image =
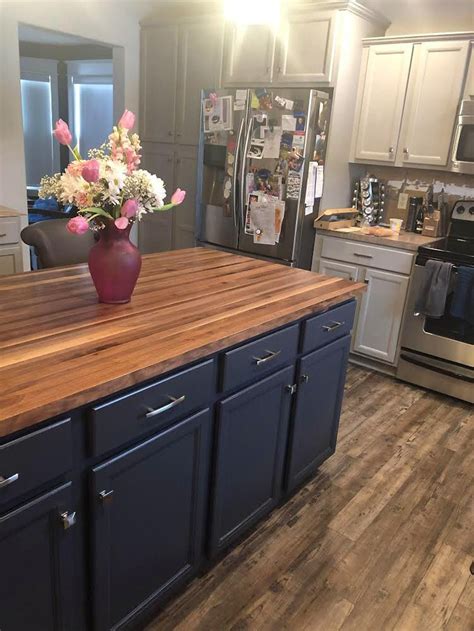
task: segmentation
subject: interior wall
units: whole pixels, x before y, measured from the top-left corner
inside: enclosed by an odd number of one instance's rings
[[[2,68],[0,87],[0,205],[26,213],[26,186],[20,84],[20,61],[18,35],[18,25],[21,23],[78,36],[114,46],[114,57],[124,68],[124,102],[127,108],[138,113],[139,85],[139,24],[136,15],[125,3],[84,0],[77,2],[73,0],[51,0],[47,2],[26,0],[7,0],[0,3],[0,57]],[[24,268],[29,269],[28,250],[24,248]],[[26,215],[22,224],[27,225]]]

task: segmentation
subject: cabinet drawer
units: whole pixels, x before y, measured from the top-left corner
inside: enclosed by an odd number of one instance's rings
[[[68,472],[72,466],[72,435],[70,418],[9,442],[0,446],[0,508],[28,492]]]
[[[19,242],[19,226],[18,222],[16,218],[10,219],[0,219],[0,245],[7,245],[14,244]]]
[[[222,390],[228,390],[265,375],[293,360],[297,353],[299,330],[299,325],[294,325],[280,331],[265,336],[255,341],[244,345],[234,350],[226,352],[223,357],[223,363]]]
[[[329,258],[387,270],[406,274],[410,274],[414,255],[413,253],[399,250],[389,247],[376,246],[369,244],[337,238],[330,238],[324,237],[323,242],[321,256],[325,258]]]
[[[160,428],[196,409],[208,405],[213,393],[215,380],[213,359],[156,382],[94,407],[89,413],[91,446],[93,455],[98,455],[128,442],[151,430]]]
[[[303,335],[302,352],[305,353],[323,346],[341,337],[350,333],[353,325],[356,305],[356,301],[351,301],[328,311],[322,314],[309,319],[303,324]]]

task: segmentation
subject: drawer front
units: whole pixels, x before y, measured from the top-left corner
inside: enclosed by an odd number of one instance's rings
[[[0,446],[0,507],[56,478],[67,473],[72,467],[72,438],[71,419],[66,419],[55,424],[29,434]]]
[[[350,262],[365,266],[380,268],[405,274],[410,274],[414,257],[415,255],[411,252],[403,251],[388,247],[377,246],[355,241],[331,238],[324,237],[323,242],[321,256],[337,260]]]
[[[309,319],[303,324],[303,335],[302,352],[305,353],[321,347],[337,339],[350,333],[354,320],[356,305],[355,300],[330,310],[322,314]]]
[[[215,360],[210,360],[149,385],[94,407],[89,413],[91,450],[93,455],[98,455],[128,442],[154,429],[161,428],[186,414],[209,404],[215,388]]]
[[[244,345],[234,350],[226,352],[223,357],[223,373],[221,385],[223,392],[248,382],[253,381],[292,361],[297,353],[299,330],[299,325],[294,325],[280,331],[265,336],[253,342]]]
[[[11,218],[13,219],[0,219],[0,245],[5,245],[14,244],[19,242],[19,225],[17,219]]]

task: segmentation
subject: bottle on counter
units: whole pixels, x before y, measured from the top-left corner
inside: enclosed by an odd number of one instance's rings
[[[415,223],[414,232],[418,234],[421,234],[423,229],[423,225],[425,214],[425,207],[423,203],[420,203],[418,206],[415,219]]]

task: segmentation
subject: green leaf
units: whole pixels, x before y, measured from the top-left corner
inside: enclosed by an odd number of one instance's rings
[[[113,220],[113,217],[108,213],[102,209],[97,207],[90,207],[82,209],[78,212],[85,213],[90,213],[95,215],[96,216],[103,216],[109,219]]]
[[[176,205],[172,203],[170,203],[160,207],[156,207],[151,209],[152,212],[161,211],[165,211],[170,209],[174,207]]]

